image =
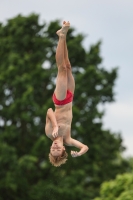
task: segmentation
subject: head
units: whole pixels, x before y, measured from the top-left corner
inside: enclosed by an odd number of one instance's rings
[[[50,163],[51,161],[51,164],[57,167],[58,167],[62,164],[65,164],[66,163],[68,154],[67,153],[64,146],[59,142],[54,141],[50,149],[49,157]]]

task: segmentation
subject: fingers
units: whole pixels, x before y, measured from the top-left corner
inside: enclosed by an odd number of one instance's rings
[[[52,134],[52,135],[55,139],[58,135],[58,131],[54,131]]]
[[[78,156],[78,152],[76,151],[71,151],[71,156],[73,157],[77,157]]]
[[[58,127],[55,127],[53,130],[52,135],[55,139],[58,135]]]

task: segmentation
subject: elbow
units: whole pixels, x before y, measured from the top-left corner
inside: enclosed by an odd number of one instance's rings
[[[86,145],[85,144],[86,152],[89,150],[89,147]]]
[[[47,111],[48,114],[52,109],[53,108],[49,108]]]

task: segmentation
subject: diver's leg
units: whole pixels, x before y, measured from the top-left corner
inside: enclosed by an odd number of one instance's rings
[[[67,69],[65,63],[64,55],[64,51],[65,47],[64,48],[65,42],[64,42],[66,39],[66,35],[69,27],[67,26],[61,29],[62,30],[57,31],[57,33],[59,37],[59,39],[56,51],[56,63],[58,68],[58,72],[56,84],[55,93],[56,97],[58,100],[62,100],[65,99],[67,90]]]
[[[70,90],[74,95],[75,86],[75,82],[74,78],[72,74],[71,64],[69,60],[68,53],[67,44],[66,43],[66,39],[65,37],[64,44],[64,57],[65,63],[67,70],[67,89]]]

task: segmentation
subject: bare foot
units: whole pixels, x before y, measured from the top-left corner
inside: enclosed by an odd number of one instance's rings
[[[69,20],[68,22],[66,22],[64,20],[62,28],[56,32],[56,33],[59,37],[61,33],[62,34],[66,35],[70,26]]]

